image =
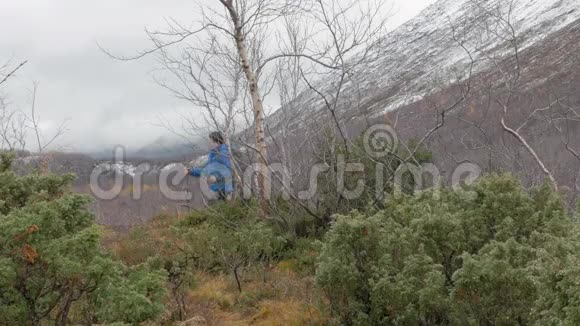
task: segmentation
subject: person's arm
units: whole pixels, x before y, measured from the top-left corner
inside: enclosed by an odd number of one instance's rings
[[[200,164],[196,167],[191,168],[188,172],[189,172],[190,175],[196,177],[200,177],[202,174],[204,169],[205,169],[209,162],[209,155],[208,158],[204,159],[201,164]]]
[[[192,168],[189,170],[189,174],[192,176],[196,177],[200,177],[203,171],[203,168]]]
[[[196,167],[200,168],[204,168],[208,165],[209,161],[209,155],[203,157],[199,159],[198,158],[199,164],[195,164]]]

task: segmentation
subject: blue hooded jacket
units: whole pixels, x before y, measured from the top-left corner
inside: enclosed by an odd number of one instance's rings
[[[210,189],[215,192],[222,192],[229,193],[233,192],[233,185],[231,165],[228,147],[224,144],[223,144],[209,151],[207,163],[203,166],[191,169],[191,175],[196,177],[205,176],[216,176],[217,182],[210,185]]]

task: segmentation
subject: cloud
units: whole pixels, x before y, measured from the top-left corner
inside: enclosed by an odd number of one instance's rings
[[[62,142],[75,150],[92,151],[119,144],[137,147],[151,142],[167,132],[156,126],[157,118],[161,114],[177,122],[179,113],[188,110],[188,104],[175,99],[165,90],[154,83],[151,73],[156,67],[154,59],[148,58],[135,62],[121,62],[110,59],[97,46],[97,42],[118,54],[132,54],[149,46],[143,28],[148,27],[154,28],[165,26],[164,19],[170,17],[186,22],[194,21],[197,14],[194,2],[190,0],[103,0],[99,1],[73,0],[20,0],[0,2],[0,49],[9,49],[0,56],[0,63],[8,59],[29,61],[24,70],[2,92],[10,94],[11,101],[26,111],[30,98],[30,90],[33,80],[40,83],[37,100],[37,109],[46,126],[56,126],[61,121],[69,119],[69,130]],[[396,0],[394,6],[396,10],[392,24],[397,25],[411,17],[433,0],[408,1]]]

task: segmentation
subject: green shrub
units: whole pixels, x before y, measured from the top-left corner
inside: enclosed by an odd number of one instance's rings
[[[373,153],[369,153],[365,143],[372,140],[365,139],[363,134],[350,144],[348,152],[339,144],[325,143],[320,146],[322,152],[317,163],[327,164],[330,168],[327,172],[320,174],[318,181],[318,190],[315,200],[318,204],[317,210],[320,215],[327,218],[335,214],[348,214],[351,210],[370,211],[382,207],[383,200],[386,194],[394,191],[393,179],[397,171],[402,164],[402,159],[406,159],[413,164],[419,165],[432,162],[432,154],[424,146],[420,146],[412,156],[410,150],[414,150],[417,146],[417,142],[412,141],[406,146],[400,146],[392,151],[388,151],[388,145],[384,148],[385,154],[380,157],[374,157]],[[410,173],[403,173],[400,186],[404,193],[413,193],[415,182]],[[348,198],[339,189],[341,188],[338,181],[342,176],[344,190],[356,190],[359,184],[364,184],[363,193],[355,198]],[[364,172],[347,172],[340,176],[340,165],[345,163],[352,164],[360,164]]]
[[[304,275],[314,275],[316,270],[316,264],[320,250],[321,244],[319,240],[308,238],[299,238],[294,241],[293,246],[286,254],[285,258],[291,260],[294,271]]]
[[[128,269],[120,263],[115,261],[100,248],[100,231],[95,225],[93,216],[86,208],[89,198],[68,192],[72,176],[34,175],[22,177],[13,174],[10,167],[11,156],[1,153],[0,161],[0,325],[38,325],[46,321],[55,321],[58,325],[67,323],[76,304],[85,306],[85,313],[81,320],[136,323],[156,318],[162,310],[161,300],[164,294],[164,273],[148,270],[143,267]]]
[[[489,176],[465,191],[455,192],[443,190],[439,197],[430,193],[394,198],[387,202],[385,209],[371,216],[355,212],[348,216],[339,216],[325,237],[316,273],[317,283],[326,293],[333,309],[345,324],[446,324],[479,325],[548,324],[578,324],[580,307],[579,282],[580,232],[557,195],[547,186],[526,193],[517,180],[507,176]]]
[[[272,258],[278,255],[284,244],[284,239],[276,234],[268,223],[258,218],[255,204],[237,201],[218,204],[204,210],[191,213],[189,217],[179,225],[177,230],[180,234],[185,246],[184,250],[195,267],[205,270],[221,270],[233,274],[240,292],[242,291],[242,282],[240,274],[244,267],[269,264]]]

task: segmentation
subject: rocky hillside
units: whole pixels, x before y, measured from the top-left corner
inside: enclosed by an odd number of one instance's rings
[[[353,138],[372,123],[388,123],[395,126],[401,140],[420,139],[442,122],[442,110],[460,100],[469,85],[469,90],[464,101],[445,114],[444,124],[426,140],[444,172],[449,172],[460,162],[471,161],[488,171],[506,169],[527,175],[526,183],[535,183],[543,180],[543,175],[526,150],[500,127],[500,119],[507,98],[506,123],[518,130],[562,183],[573,189],[579,161],[566,147],[580,149],[580,127],[576,108],[580,107],[580,99],[577,90],[580,85],[580,62],[577,54],[580,50],[580,2],[572,0],[439,0],[413,19],[387,35],[376,49],[379,59],[358,67],[342,89],[336,114],[346,133]],[[307,90],[287,107],[276,112],[267,120],[276,137],[294,135],[286,143],[298,143],[305,135],[313,139],[320,136],[321,125],[331,117],[318,93]],[[325,94],[335,94],[337,82],[319,81],[316,87]],[[303,147],[293,146],[303,152],[316,149]],[[508,85],[517,85],[508,92]]]
[[[355,73],[344,88],[340,108],[345,120],[359,115],[353,108],[352,100],[356,99],[360,111],[376,115],[393,111],[405,105],[417,102],[455,82],[458,74],[465,78],[470,61],[469,54],[462,48],[461,43],[467,44],[474,60],[481,60],[484,56],[498,56],[511,50],[509,43],[494,35],[483,36],[478,26],[492,20],[480,6],[491,8],[503,6],[502,13],[506,15],[507,5],[513,0],[440,0],[426,9],[419,15],[385,36],[380,46],[375,49],[381,58],[366,65],[357,68]],[[514,2],[512,17],[519,38],[520,50],[524,50],[544,41],[554,33],[571,24],[580,18],[580,2],[573,0],[519,0]],[[324,112],[323,100],[313,92],[307,90],[292,104],[294,112],[303,122]],[[319,83],[316,87],[327,92],[333,92],[334,82],[325,81]],[[270,117],[270,123],[273,128],[283,122],[279,117],[283,112],[279,110]],[[490,65],[489,61],[477,63],[476,69],[484,72]]]

